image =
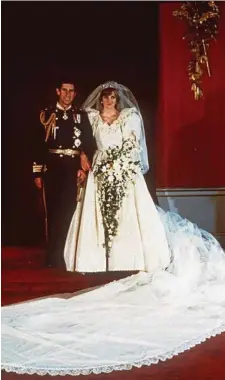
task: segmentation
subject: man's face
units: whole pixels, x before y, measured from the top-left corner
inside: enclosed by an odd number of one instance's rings
[[[59,98],[59,102],[61,106],[67,107],[71,105],[76,95],[75,89],[73,84],[71,84],[63,83],[60,89],[58,89],[57,87],[56,92]]]

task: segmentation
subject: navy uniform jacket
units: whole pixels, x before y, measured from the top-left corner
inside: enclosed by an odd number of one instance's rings
[[[66,157],[63,153],[56,155],[55,153],[51,153],[51,150],[69,150],[70,156],[70,161],[72,160],[76,161],[76,166],[78,170],[80,167],[80,158],[79,153],[84,152],[91,163],[96,146],[94,139],[91,126],[86,112],[74,108],[73,105],[68,111],[61,110],[56,104],[56,107],[50,107],[40,112],[40,122],[35,133],[33,153],[33,173],[34,177],[42,177],[46,170],[49,170],[48,164],[57,156],[56,165],[60,156],[61,160]],[[73,150],[75,153],[73,156]]]

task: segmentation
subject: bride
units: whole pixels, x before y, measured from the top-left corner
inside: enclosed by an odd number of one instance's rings
[[[148,169],[148,159],[143,122],[136,100],[130,90],[114,82],[108,82],[98,87],[86,100],[83,107],[88,114],[98,148],[93,161],[93,171],[89,173],[84,199],[77,208],[74,214],[67,237],[64,255],[67,271],[96,272],[108,270],[140,270],[150,272],[167,267],[170,261],[170,254],[164,229],[157,211],[147,188],[143,175]]]
[[[136,100],[128,89],[114,82],[110,82],[98,87],[83,105],[88,112],[98,147],[93,164],[93,171],[89,174],[87,184],[72,220],[65,247],[65,261],[69,271],[141,270],[137,274],[82,293],[72,294],[70,298],[61,296],[45,298],[9,306],[2,308],[2,369],[18,373],[61,375],[74,375],[107,372],[115,370],[128,370],[135,366],[150,365],[170,358],[200,343],[209,338],[225,331],[225,254],[217,241],[209,234],[187,220],[174,213],[167,212],[155,207],[145,185],[143,175],[148,169],[147,153],[142,119]]]

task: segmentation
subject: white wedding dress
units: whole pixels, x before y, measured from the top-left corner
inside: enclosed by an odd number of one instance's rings
[[[135,366],[150,365],[170,358],[204,341],[205,339],[225,331],[225,254],[217,241],[207,232],[200,230],[197,226],[173,213],[165,213],[160,209],[156,209],[148,192],[141,173],[124,202],[121,223],[121,231],[111,253],[110,269],[139,269],[148,271],[141,271],[137,274],[84,293],[73,294],[68,300],[62,297],[49,297],[2,308],[2,369],[19,373],[61,375],[73,375],[108,372],[115,370],[128,370]],[[100,271],[105,269],[105,257],[102,251],[102,232],[99,213],[96,207],[95,185],[93,175],[89,175],[84,201],[80,203],[72,221],[65,251],[67,266],[69,270]],[[106,129],[104,123],[98,125],[98,129],[94,131],[100,150],[114,141],[118,142],[122,138],[116,124]],[[134,113],[124,127],[123,133],[138,132]],[[78,254],[75,261],[74,248]],[[95,160],[103,153],[98,152]],[[75,229],[80,232],[74,237]]]
[[[123,205],[120,211],[120,220],[118,234],[113,241],[107,269],[116,271],[123,270],[140,270],[153,272],[157,269],[167,267],[170,261],[170,252],[168,246],[164,228],[146,185],[145,181],[141,172],[135,179],[135,184],[130,183],[127,195],[123,202]],[[97,191],[97,184],[92,172],[90,172],[83,200],[78,206],[73,216],[66,241],[64,254],[67,270],[71,271],[88,272],[98,272],[106,270],[106,259],[105,248],[103,248],[104,240],[104,231]],[[125,108],[120,114],[119,118],[109,125],[103,121],[98,111],[94,110],[89,110],[88,114],[92,126],[98,149],[93,160],[93,169],[104,154],[104,151],[110,147],[117,146],[121,147],[123,141],[130,138],[133,133],[138,141],[141,129],[141,120],[134,108]]]

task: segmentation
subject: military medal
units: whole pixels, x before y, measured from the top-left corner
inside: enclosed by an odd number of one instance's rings
[[[69,119],[68,118],[68,116],[65,110],[64,113],[64,114],[62,118],[65,120]]]
[[[81,136],[81,131],[76,127],[74,127],[74,137],[73,135],[74,141],[74,145],[78,148],[81,144],[81,140],[79,138],[80,134]]]
[[[75,125],[76,123],[80,124],[81,122],[81,115],[79,114],[73,114],[73,118]]]
[[[64,112],[63,117],[62,115],[63,120],[68,120],[68,116],[66,111],[67,111],[72,107],[70,106],[66,109],[64,109],[57,101],[57,103],[56,107],[62,111]],[[57,110],[56,111],[57,113]]]

